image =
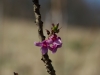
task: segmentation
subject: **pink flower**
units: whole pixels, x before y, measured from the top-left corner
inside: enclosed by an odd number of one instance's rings
[[[35,43],[37,42],[33,43],[37,46],[41,47],[41,51],[43,55],[48,52],[48,48],[51,52],[52,50],[52,53],[55,53],[56,52],[58,48],[62,47],[62,45],[61,38],[59,36],[58,38],[56,34],[53,34],[53,35],[48,38],[48,39],[41,42]]]
[[[49,46],[47,42],[46,41],[45,39],[44,41],[36,43],[37,42],[33,43],[37,46],[41,47],[41,51],[43,55],[48,52],[48,46]]]
[[[47,41],[50,45],[51,44],[55,41],[57,40],[57,36],[58,35],[54,34],[50,36]]]
[[[59,37],[55,34],[51,36],[50,36],[47,41],[49,44],[53,44],[62,45],[62,42],[60,37]]]
[[[58,48],[62,47],[62,42],[60,37],[56,37],[58,36],[55,34],[51,36],[50,36],[48,40],[46,41],[50,44],[52,45],[48,46],[49,48],[50,51],[51,49],[52,53],[55,53],[56,52]]]

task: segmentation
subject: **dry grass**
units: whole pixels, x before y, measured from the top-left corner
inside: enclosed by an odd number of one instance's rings
[[[1,30],[0,35],[0,71],[0,75],[13,75],[13,73],[14,71],[19,73],[19,75],[47,75],[47,73],[45,70],[45,69],[44,65],[40,59],[41,59],[41,53],[38,47],[34,46],[34,41],[39,41],[38,39],[37,28],[33,22],[24,20],[12,19],[5,19],[3,22],[3,24],[0,29]],[[62,48],[58,50],[56,54],[51,54],[49,51],[49,55],[53,62],[54,63],[52,63],[57,73],[57,75],[100,75],[100,59],[99,61],[100,55],[100,31],[98,30],[92,31],[94,30],[89,29],[79,28],[74,28],[70,27],[70,28],[63,27],[61,30],[62,31],[58,34],[61,36],[63,42],[63,46]],[[47,26],[43,27],[45,28],[49,27]]]

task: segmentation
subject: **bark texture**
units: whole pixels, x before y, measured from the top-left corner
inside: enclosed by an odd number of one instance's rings
[[[38,27],[38,33],[41,41],[45,40],[45,37],[43,33],[43,21],[42,23],[41,18],[40,9],[39,0],[32,0],[33,4],[33,8],[36,19],[35,22]],[[44,56],[43,54],[41,59],[44,63],[46,67],[47,71],[50,75],[56,75],[55,72],[55,71],[51,63],[52,62],[49,58],[48,54],[46,53]]]

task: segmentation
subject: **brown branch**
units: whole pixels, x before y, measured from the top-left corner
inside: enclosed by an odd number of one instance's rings
[[[35,20],[37,27],[38,25],[38,32],[41,39],[41,41],[45,40],[45,37],[43,33],[43,21],[42,23],[41,18],[40,9],[39,0],[32,0],[33,4],[33,6],[34,10],[33,8],[35,16],[36,18],[36,22]],[[45,64],[47,71],[50,75],[56,75],[55,72],[55,71],[51,63],[52,62],[49,58],[48,54],[42,55],[42,58],[41,59]]]
[[[14,75],[18,75],[18,73],[14,72]]]

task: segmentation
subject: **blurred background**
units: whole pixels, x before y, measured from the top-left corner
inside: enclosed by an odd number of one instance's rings
[[[46,29],[50,29],[52,23],[56,23],[55,24],[59,23],[62,28],[59,34],[58,35],[62,38],[63,46],[62,48],[58,49],[58,50],[56,54],[51,54],[53,53],[49,52],[50,59],[52,59],[52,63],[53,65],[57,75],[100,75],[100,25],[100,0],[40,0],[41,9],[40,10],[42,16],[42,20],[44,23],[44,32],[45,36],[47,36],[45,30]],[[37,27],[34,22],[35,22],[35,18],[34,16],[32,0],[0,0],[0,75],[13,75],[13,72],[17,72],[21,75],[48,75],[48,74],[42,61],[41,60],[41,55],[40,48],[34,46],[34,42],[37,41],[38,43],[39,39],[37,29]]]

